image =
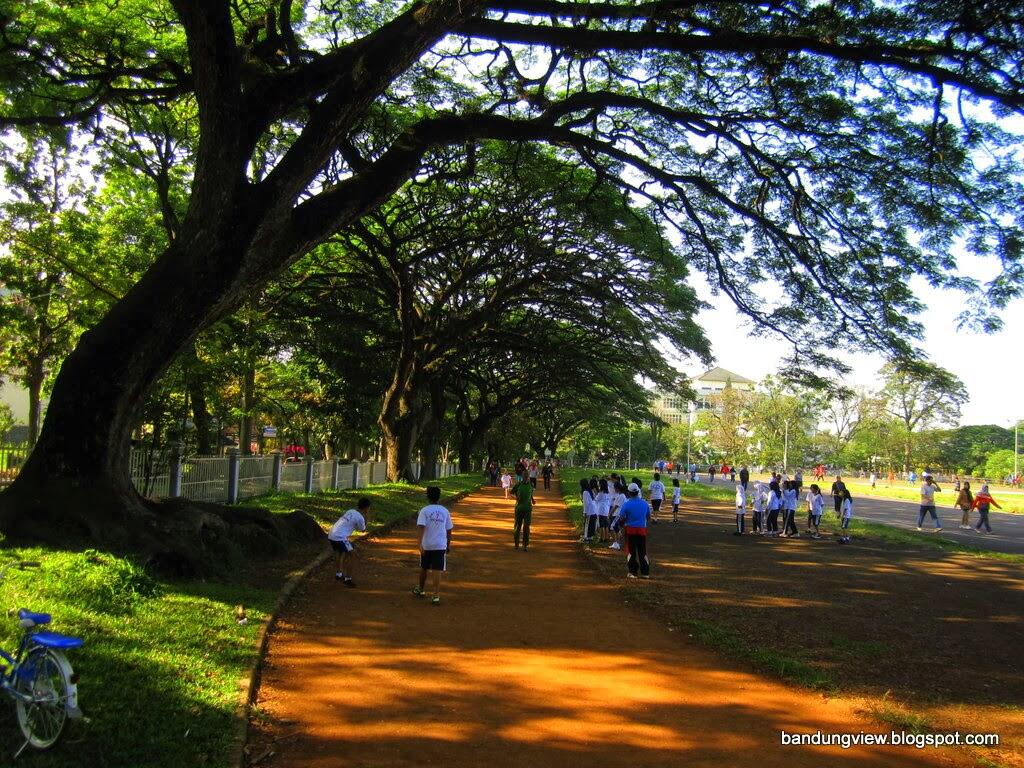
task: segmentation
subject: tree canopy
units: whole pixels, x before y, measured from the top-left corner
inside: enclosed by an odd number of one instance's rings
[[[189,1],[2,2],[0,6],[0,126],[8,135],[50,132],[105,179],[127,173],[149,201],[163,232],[141,262],[144,270],[79,341],[56,379],[39,443],[15,485],[0,500],[0,528],[39,535],[67,515],[98,536],[84,504],[118,510],[118,531],[154,523],[130,490],[124,469],[129,433],[151,390],[177,357],[291,265],[390,203],[406,183],[423,177],[472,178],[483,142],[546,143],[559,163],[586,169],[598,187],[617,186],[683,257],[760,329],[801,346],[803,379],[821,383],[820,371],[841,366],[830,350],[841,345],[875,349],[902,361],[919,356],[921,301],[910,278],[966,292],[971,302],[963,320],[997,328],[999,309],[1021,292],[1021,160],[1010,120],[1024,109],[1022,11],[1002,3],[880,2],[602,2],[436,0],[406,3]],[[992,260],[993,277],[984,283],[956,267],[957,247]]]

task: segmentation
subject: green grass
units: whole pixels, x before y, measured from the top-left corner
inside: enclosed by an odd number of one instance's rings
[[[872,718],[881,723],[901,731],[917,734],[929,732],[934,730],[932,723],[926,717],[908,710],[900,706],[888,704],[883,701],[883,703],[869,706],[865,710]]]
[[[259,589],[239,579],[236,583],[196,581],[171,582],[155,578],[127,558],[96,551],[66,551],[50,548],[16,548],[0,545],[0,564],[21,559],[42,561],[40,570],[10,571],[0,587],[4,607],[15,609],[22,607],[53,614],[53,630],[82,637],[86,645],[67,654],[80,678],[78,700],[88,720],[68,731],[63,742],[48,753],[26,755],[21,759],[35,768],[76,768],[83,766],[119,768],[183,768],[227,765],[237,722],[240,680],[255,660],[255,641],[261,622],[267,619],[277,599],[277,589]],[[423,487],[388,484],[355,491],[294,496],[276,495],[245,502],[285,512],[303,508],[323,524],[330,524],[362,494],[374,500],[369,528],[372,532],[409,516],[425,503]],[[21,743],[11,707],[3,706],[0,718],[0,740],[8,751]],[[438,482],[447,498],[480,486],[478,475],[450,477]],[[21,633],[15,619],[0,620],[0,645],[13,650]],[[238,625],[233,607],[244,604],[249,623]]]

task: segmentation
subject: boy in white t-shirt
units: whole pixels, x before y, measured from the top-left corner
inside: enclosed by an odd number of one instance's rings
[[[734,535],[743,535],[745,531],[746,495],[746,491],[742,483],[737,483],[735,499],[736,507],[736,530]]]
[[[824,507],[824,499],[820,487],[816,484],[812,484],[806,498],[808,509],[808,532],[811,537],[815,539],[820,539],[820,523]],[[810,531],[813,526],[813,533]]]
[[[431,577],[432,604],[440,605],[440,586],[441,574],[446,568],[446,556],[450,546],[453,525],[449,510],[439,504],[441,493],[440,487],[431,486],[426,489],[429,504],[419,511],[417,521],[421,557],[419,583],[413,590],[413,594],[419,597],[425,596],[428,571]]]
[[[505,469],[502,474],[500,482],[504,492],[504,496],[506,500],[509,499],[509,495],[510,491],[512,478],[507,469]]]
[[[754,485],[753,492],[752,506],[753,512],[753,533],[765,534],[764,518],[765,496],[763,483],[758,482]]]
[[[336,569],[335,578],[351,588],[356,586],[352,578],[354,567],[355,547],[349,539],[354,532],[366,530],[365,514],[367,514],[371,505],[370,499],[363,497],[358,500],[356,509],[351,509],[345,512],[333,525],[327,539],[336,555]]]
[[[677,477],[673,479],[672,492],[672,507],[673,523],[679,522],[678,521],[679,508],[681,503],[681,490],[679,478]]]
[[[657,524],[661,504],[664,498],[665,491],[665,487],[660,478],[660,473],[655,472],[652,481],[648,486],[648,495],[652,511],[651,520],[651,524]]]

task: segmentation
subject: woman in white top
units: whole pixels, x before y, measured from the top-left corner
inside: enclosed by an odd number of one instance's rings
[[[840,543],[846,543],[850,542],[849,529],[850,522],[853,516],[853,503],[851,495],[848,489],[844,489],[842,493],[842,499],[840,512],[842,517],[842,529],[841,536],[839,540]]]

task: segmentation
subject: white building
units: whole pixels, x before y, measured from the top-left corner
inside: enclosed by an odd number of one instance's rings
[[[739,390],[752,391],[756,383],[751,380],[720,367],[714,367],[691,380],[691,386],[695,393],[694,410],[707,410],[711,407],[708,398],[730,386]],[[670,425],[684,423],[688,420],[689,404],[686,398],[677,394],[659,392],[655,394],[653,409],[656,414]]]

